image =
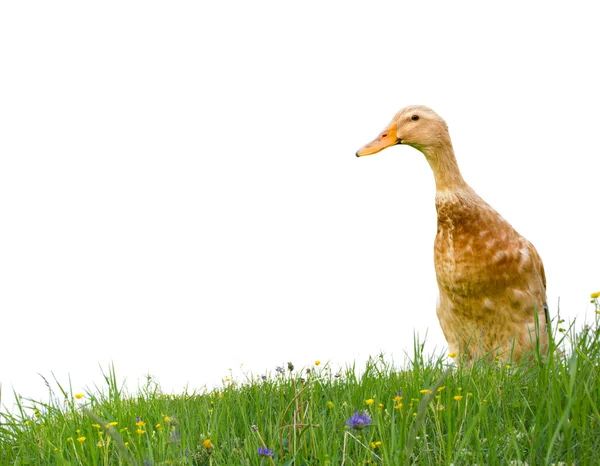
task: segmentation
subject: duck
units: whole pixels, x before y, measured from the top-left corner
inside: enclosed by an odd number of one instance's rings
[[[546,293],[546,276],[541,258],[534,246],[469,186],[461,174],[454,152],[447,123],[429,107],[415,105],[399,110],[378,137],[355,152],[357,157],[369,156],[394,145],[406,145],[415,148],[424,155],[433,172],[436,190],[437,231],[434,243],[434,265],[439,294],[436,313],[451,356],[457,364],[481,360],[512,361],[533,357],[537,346],[543,355],[548,349],[549,314]]]

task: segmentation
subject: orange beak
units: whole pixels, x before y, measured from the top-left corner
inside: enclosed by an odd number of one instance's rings
[[[371,155],[376,153],[388,147],[401,143],[401,141],[397,138],[396,134],[397,126],[395,122],[387,127],[376,139],[369,143],[364,146],[356,152],[356,157]]]

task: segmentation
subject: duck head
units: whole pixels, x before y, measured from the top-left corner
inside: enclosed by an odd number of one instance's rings
[[[391,146],[400,144],[413,146],[427,156],[430,149],[449,143],[448,127],[443,119],[427,106],[409,106],[399,111],[394,117],[390,123],[380,134],[377,138],[364,146],[356,152],[356,157],[371,155]]]

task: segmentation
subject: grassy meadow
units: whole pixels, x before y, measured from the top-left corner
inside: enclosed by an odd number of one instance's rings
[[[483,361],[457,368],[446,355],[424,357],[423,345],[416,341],[413,358],[402,367],[395,367],[382,356],[372,358],[364,368],[349,367],[339,372],[328,363],[313,361],[299,368],[301,362],[285,363],[266,374],[250,375],[241,380],[231,376],[223,379],[222,385],[209,391],[165,395],[151,377],[135,394],[120,386],[113,367],[104,373],[105,386],[83,393],[74,393],[68,385],[59,384],[49,402],[17,397],[18,408],[11,414],[5,413],[0,416],[0,464],[122,465],[356,465],[361,464],[418,465],[600,465],[600,306],[596,295],[596,321],[578,331],[556,323],[554,345],[565,346],[564,352],[537,353],[533,361],[522,365]]]

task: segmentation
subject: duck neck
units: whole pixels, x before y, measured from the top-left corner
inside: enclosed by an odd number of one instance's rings
[[[421,150],[424,154],[433,171],[437,192],[450,191],[456,191],[465,188],[467,185],[462,176],[457,163],[451,143],[449,143],[438,146],[432,146],[426,147]]]

